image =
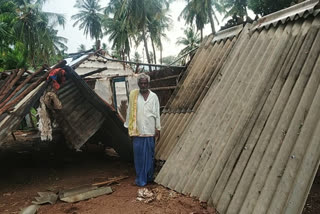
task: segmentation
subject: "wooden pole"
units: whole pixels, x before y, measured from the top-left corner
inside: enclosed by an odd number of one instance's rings
[[[4,93],[4,92],[10,83],[15,77],[17,73],[15,70],[9,77],[10,78],[7,78],[6,82],[2,87],[0,90],[0,98]],[[1,97],[0,100],[2,99]]]
[[[50,72],[52,70],[58,67],[63,66],[67,63],[65,62],[67,61],[63,60],[58,63],[58,64],[53,67],[46,73],[40,78],[35,82],[33,83],[25,90],[18,96],[15,98],[10,102],[6,105],[4,107],[0,108],[0,115],[9,110],[10,109],[24,97],[34,89],[43,81],[46,79]],[[46,67],[45,65],[42,67]]]
[[[35,76],[41,73],[44,69],[43,65],[39,70],[31,75],[22,82],[10,95],[11,96],[9,96],[1,103],[0,104],[0,108],[1,108],[9,101],[10,101],[11,98],[21,89]]]
[[[24,68],[23,70],[20,70],[17,75],[8,85],[4,90],[3,93],[0,97],[0,101],[4,98],[11,89],[16,83],[24,73],[25,72]]]

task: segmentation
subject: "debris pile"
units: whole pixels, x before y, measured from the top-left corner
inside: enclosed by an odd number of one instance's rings
[[[165,188],[160,186],[150,190],[147,188],[142,188],[138,189],[137,196],[136,200],[139,201],[146,203],[149,203],[155,200],[158,201],[169,201],[170,199],[178,197],[179,194],[172,190],[169,190]]]
[[[90,185],[86,185],[66,190],[61,190],[56,192],[52,191],[42,192],[38,192],[39,197],[35,197],[35,201],[32,201],[33,205],[31,205],[21,210],[20,214],[35,214],[41,205],[46,204],[55,204],[58,200],[69,203],[73,203],[108,194],[112,194],[113,190],[110,185],[117,183],[121,180],[128,178],[128,176],[120,176],[118,177],[111,178],[106,181],[92,184]]]

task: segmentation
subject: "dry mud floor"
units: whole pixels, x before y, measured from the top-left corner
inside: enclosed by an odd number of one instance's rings
[[[139,187],[133,185],[135,173],[133,164],[120,161],[118,157],[109,156],[104,153],[102,148],[95,146],[91,146],[82,152],[74,152],[52,143],[48,145],[44,143],[38,144],[25,142],[18,144],[11,144],[1,148],[0,153],[0,165],[1,169],[0,184],[0,214],[19,213],[20,209],[29,206],[37,195],[37,192],[49,191],[57,191],[99,182],[105,181],[109,178],[120,176],[129,176],[129,178],[121,181],[116,185],[112,185],[113,193],[109,195],[105,195],[76,203],[67,203],[59,201],[54,205],[42,205],[38,211],[41,214],[63,214],[67,213],[72,214],[82,213],[89,214],[126,213],[215,213],[214,209],[192,198],[181,195],[156,184],[148,185],[147,188],[156,192],[161,195],[156,199],[150,203],[146,203],[136,200],[137,194]]]
[[[129,178],[121,181],[116,185],[111,185],[114,191],[111,195],[106,195],[72,204],[59,201],[54,205],[44,205],[39,208],[38,213],[43,214],[77,214],[136,213],[215,213],[214,209],[192,198],[181,195],[156,184],[148,185],[147,188],[158,193],[158,198],[148,204],[136,200],[137,194],[139,187],[133,185],[135,174],[133,164],[120,161],[118,157],[108,156],[101,147],[91,146],[81,153],[73,152],[60,145],[52,143],[48,144],[44,143],[34,143],[27,142],[18,144],[14,143],[1,147],[0,154],[0,214],[19,213],[20,209],[30,205],[39,192],[44,191],[57,191],[108,180],[106,179],[119,176],[129,176]],[[303,213],[306,214],[319,214],[320,206],[320,173],[318,172],[307,201]]]

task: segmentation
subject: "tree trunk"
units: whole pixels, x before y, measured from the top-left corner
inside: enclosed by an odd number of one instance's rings
[[[154,60],[155,63],[153,64],[157,64],[156,57],[156,53],[153,39],[151,39],[152,47],[153,48]]]
[[[209,18],[212,31],[213,35],[214,34],[216,33],[215,28],[213,17],[212,13],[212,9],[211,5],[209,5],[208,10],[208,14]]]
[[[151,39],[152,46],[153,50],[154,60],[154,64],[157,64],[156,58],[156,54],[155,47],[153,39]],[[156,70],[157,70],[157,67],[153,68]]]
[[[162,58],[162,52],[163,50],[162,43],[160,43],[160,64],[162,64],[163,63]]]
[[[200,30],[201,36],[200,40],[201,38],[201,42],[202,42],[203,38],[203,29]]]
[[[152,64],[150,62],[150,58],[148,48],[146,36],[145,31],[145,29],[143,29],[143,37],[144,43],[146,54],[147,60],[149,64]],[[150,65],[149,66],[149,70],[151,73],[152,70]]]
[[[122,49],[120,52],[120,56],[121,56],[123,61],[125,61],[125,53]],[[124,71],[126,67],[125,64],[126,63],[123,63],[123,67]]]

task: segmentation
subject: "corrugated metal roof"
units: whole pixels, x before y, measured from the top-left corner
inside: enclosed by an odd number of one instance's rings
[[[126,129],[124,127],[121,118],[115,109],[101,99],[81,78],[78,74],[73,71],[68,75],[70,78],[68,82],[64,84],[62,88],[58,92],[58,97],[62,104],[62,109],[55,111],[55,117],[57,121],[62,129],[64,135],[69,143],[76,149],[78,149],[92,137],[95,135],[99,135],[97,139],[98,140],[105,144],[113,147],[119,154],[122,158],[130,160],[132,159],[132,145]]]
[[[171,154],[156,178],[156,182],[179,192],[200,198],[201,201],[207,201],[215,206],[219,213],[237,214],[260,213],[301,213],[320,162],[320,16],[316,15],[268,28],[264,28],[259,31],[249,31],[249,24],[243,29],[228,56],[221,62],[223,66],[214,80],[196,112],[188,122],[180,122],[188,119],[186,113],[182,119],[180,112],[162,115],[166,131],[173,132],[181,132],[176,143],[173,138],[165,139],[167,145],[174,144]],[[189,75],[194,71],[200,71],[211,62],[220,61],[215,55],[208,56],[208,52],[214,52],[216,46],[211,46],[206,50],[199,50],[197,54],[206,53],[195,59]],[[185,99],[190,100],[195,94],[189,80],[188,84],[179,86],[187,91],[170,102],[176,107],[189,105],[180,105]],[[183,131],[180,124],[189,123]],[[158,156],[163,155],[163,151]]]

